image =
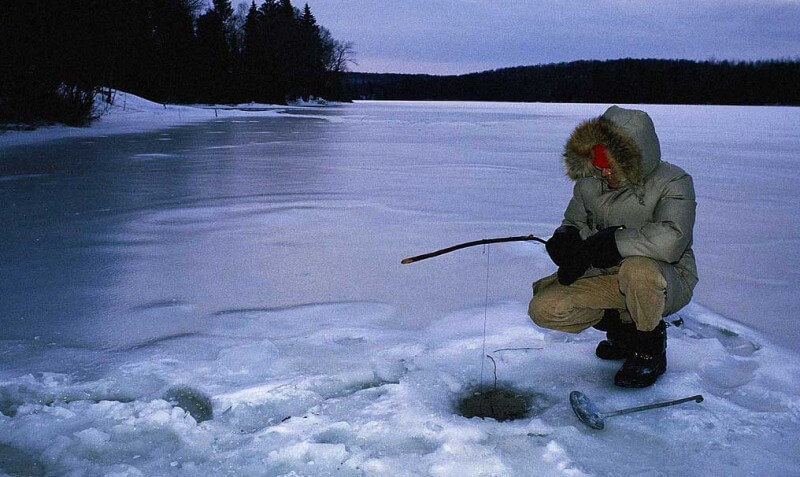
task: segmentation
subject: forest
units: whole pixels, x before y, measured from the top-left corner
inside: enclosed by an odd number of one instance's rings
[[[341,75],[353,58],[352,44],[334,39],[328,30],[317,22],[307,3],[301,10],[287,0],[267,0],[233,7],[230,0],[214,0],[209,7],[204,0],[14,0],[3,4],[0,20],[0,123],[62,122],[73,125],[85,124],[97,115],[93,108],[95,95],[120,89],[160,102],[185,103],[234,103],[250,101],[281,104],[290,99],[312,96],[341,99]]]
[[[348,73],[346,82],[349,96],[360,99],[391,100],[459,100],[482,101],[592,103],[628,103],[751,105],[800,105],[800,60],[770,60],[745,62],[648,59],[620,59],[601,61],[584,61],[498,69],[484,72],[453,76]]]
[[[512,67],[454,76],[362,73],[348,73],[348,66],[355,63],[354,44],[336,39],[316,19],[307,3],[300,9],[287,0],[267,0],[234,6],[227,0],[120,0],[17,0],[3,3],[0,18],[0,124],[39,124],[59,122],[71,125],[84,125],[98,116],[95,99],[100,94],[112,95],[114,90],[123,90],[163,103],[234,103],[253,102],[281,104],[296,98],[322,97],[329,100],[371,99],[380,100],[463,100],[531,102],[647,103],[745,105],[800,105],[800,58],[753,61],[707,61],[648,59],[585,60],[564,63]]]

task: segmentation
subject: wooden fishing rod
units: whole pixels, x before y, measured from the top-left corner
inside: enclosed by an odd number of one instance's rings
[[[417,256],[406,258],[401,261],[401,264],[408,264],[434,257],[461,249],[474,246],[505,242],[526,241],[537,241],[542,243],[546,243],[546,240],[530,235],[525,236],[518,236],[497,238],[485,239],[459,244],[429,253],[422,254]]]

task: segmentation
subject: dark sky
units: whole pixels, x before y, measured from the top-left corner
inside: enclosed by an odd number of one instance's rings
[[[458,74],[502,67],[588,59],[637,58],[733,59],[800,58],[800,0],[493,0],[307,0],[319,23],[327,27],[336,39],[354,42],[358,64],[350,67],[353,71],[445,74]],[[302,8],[304,1],[294,0],[293,4]]]

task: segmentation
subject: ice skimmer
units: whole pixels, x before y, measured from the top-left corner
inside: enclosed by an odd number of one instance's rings
[[[604,428],[605,418],[657,408],[670,406],[690,401],[694,401],[700,403],[704,399],[702,395],[697,395],[680,399],[624,409],[607,412],[600,412],[594,403],[584,394],[578,391],[572,391],[569,397],[572,408],[576,415],[583,423],[592,428],[600,430]]]

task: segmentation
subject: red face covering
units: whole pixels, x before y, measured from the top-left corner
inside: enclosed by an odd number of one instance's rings
[[[611,167],[607,154],[607,149],[605,145],[601,144],[598,144],[593,146],[592,150],[593,154],[592,160],[592,164],[596,167],[603,169],[610,169]]]

